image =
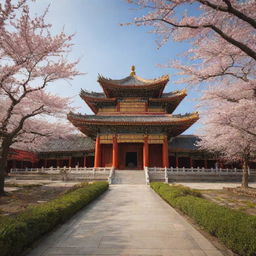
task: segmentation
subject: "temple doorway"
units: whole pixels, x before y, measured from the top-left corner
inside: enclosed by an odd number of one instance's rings
[[[131,170],[129,169],[139,170],[143,170],[143,144],[141,143],[119,143],[118,146],[119,156],[118,167],[120,170],[124,170],[126,169]]]
[[[137,152],[126,152],[125,161],[126,166],[124,167],[129,168],[137,168],[138,166],[137,156]]]

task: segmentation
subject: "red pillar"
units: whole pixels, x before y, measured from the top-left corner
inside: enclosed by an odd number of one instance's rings
[[[179,161],[177,155],[175,159],[176,161],[176,168],[180,167],[179,166]]]
[[[148,140],[148,136],[145,136],[144,138],[143,153],[143,163],[144,167],[149,167],[149,157],[148,159],[149,151]]]
[[[44,162],[44,168],[47,168],[47,159],[45,159]]]
[[[84,164],[83,164],[85,168],[86,166],[86,155],[84,155]]]
[[[117,135],[113,136],[113,140],[112,155],[112,167],[116,169],[117,167],[118,169],[118,149],[117,136],[115,136]]]
[[[100,161],[101,163],[100,155],[101,157],[100,142],[100,138],[98,135],[96,139],[95,152],[94,167],[95,168],[101,167],[100,166]]]
[[[169,168],[169,164],[168,149],[168,144],[167,137],[165,137],[164,140],[162,147],[163,163],[163,168]]]
[[[193,160],[190,156],[190,168],[194,167],[193,166]]]
[[[204,168],[207,169],[208,168],[207,159],[204,159]]]
[[[69,166],[70,168],[72,163],[72,158],[70,156],[69,159],[69,164],[68,162]]]

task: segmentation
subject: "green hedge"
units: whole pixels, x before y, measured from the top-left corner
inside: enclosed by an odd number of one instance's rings
[[[96,198],[101,194],[108,189],[108,182],[96,182],[92,184],[83,183],[74,189],[52,201],[28,208],[26,211],[14,217],[14,216],[5,217],[1,218],[0,227],[0,256],[11,256],[20,255],[21,252],[37,239],[54,228],[57,225],[64,222],[79,210]]]
[[[229,248],[240,255],[252,256],[256,254],[256,216],[251,216],[241,212],[222,206],[218,205],[215,203],[202,198],[199,192],[183,186],[171,186],[160,182],[151,183],[151,188],[155,190],[161,197],[171,205],[191,217],[201,226],[211,234],[218,238]]]

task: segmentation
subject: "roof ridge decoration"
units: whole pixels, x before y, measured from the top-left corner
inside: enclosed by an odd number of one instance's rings
[[[130,75],[122,79],[113,79],[105,77],[99,74],[98,77],[98,81],[101,82],[119,82],[125,82],[131,78],[135,78],[140,81],[142,82],[151,84],[151,83],[167,81],[169,80],[169,75],[163,75],[157,78],[151,79],[145,79],[139,76],[135,75],[132,76]]]
[[[135,76],[136,74],[135,70],[135,66],[133,64],[131,67],[131,71],[130,76]]]
[[[151,79],[145,79],[141,77],[136,75],[135,71],[132,71],[130,75],[122,79],[113,79],[105,77],[99,74],[98,75],[98,81],[99,83],[104,82],[109,83],[113,84],[112,83],[120,85],[125,85],[123,86],[130,85],[143,85],[159,83],[164,82],[168,82],[169,80],[169,75],[164,75],[157,78]],[[133,84],[130,82],[138,82],[134,84]]]
[[[186,94],[187,92],[188,91],[184,88],[185,89],[179,90],[168,92],[163,93],[163,95],[167,95],[178,94]]]
[[[106,96],[104,92],[100,92],[90,91],[85,89],[81,89],[80,94],[80,96],[85,95],[91,97],[102,98],[106,98]]]

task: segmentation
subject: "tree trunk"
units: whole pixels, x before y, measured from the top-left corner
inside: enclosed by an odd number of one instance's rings
[[[0,163],[0,196],[5,194],[4,189],[4,184],[6,172],[7,163],[8,155],[10,147],[9,139],[4,137],[2,143],[1,148]]]
[[[248,188],[248,159],[244,159],[243,164],[243,170],[242,183],[242,187],[244,188]]]

